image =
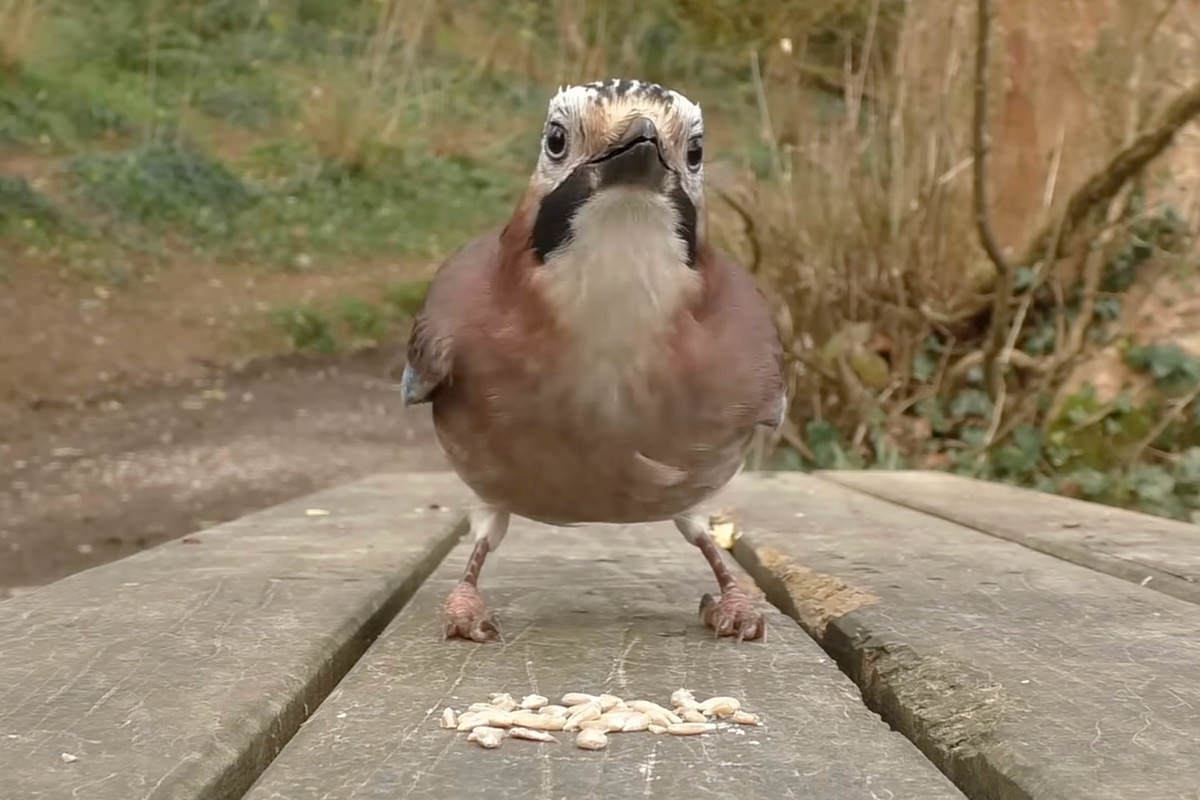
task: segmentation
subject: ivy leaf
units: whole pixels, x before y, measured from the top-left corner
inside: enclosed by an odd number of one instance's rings
[[[1109,321],[1117,319],[1121,311],[1121,299],[1117,297],[1104,297],[1096,299],[1094,306],[1094,312],[1096,317],[1102,320]]]
[[[979,426],[967,426],[962,429],[960,436],[963,442],[971,449],[977,449],[982,447],[987,435],[987,428]]]
[[[1200,359],[1173,344],[1154,344],[1154,345],[1131,347],[1126,351],[1125,360],[1132,367],[1149,373],[1161,388],[1165,388],[1194,385],[1200,378]]]
[[[960,420],[967,417],[990,418],[992,411],[992,403],[990,397],[983,391],[979,389],[966,389],[956,395],[951,402],[949,411],[952,417]]]
[[[1041,461],[1041,434],[1039,429],[1024,423],[1013,430],[1011,441],[996,449],[992,458],[998,471],[1011,477],[1024,478],[1035,473]]]
[[[1023,291],[1031,287],[1034,281],[1035,271],[1029,267],[1019,267],[1014,276],[1014,283],[1013,287],[1015,291]]]
[[[912,373],[915,380],[922,382],[927,382],[931,380],[936,373],[938,362],[934,355],[927,349],[922,349],[916,353],[913,360],[912,367]]]
[[[1160,466],[1152,465],[1137,465],[1129,472],[1129,484],[1140,501],[1151,506],[1162,506],[1169,505],[1173,498],[1176,482],[1169,472]]]
[[[844,469],[854,465],[846,455],[838,440],[838,431],[832,424],[825,420],[812,420],[806,426],[806,439],[818,468],[827,469]]]
[[[1053,349],[1056,339],[1056,328],[1050,321],[1045,321],[1027,335],[1022,344],[1022,350],[1031,355],[1044,355]]]
[[[948,434],[953,428],[953,423],[945,414],[941,398],[932,397],[921,400],[915,407],[917,414],[928,421],[932,430],[935,434],[942,435]]]
[[[1083,467],[1073,471],[1065,477],[1064,482],[1071,482],[1078,486],[1084,498],[1093,499],[1100,498],[1111,489],[1113,482],[1109,475],[1089,467]]]
[[[1190,447],[1182,453],[1177,464],[1176,479],[1180,482],[1196,487],[1200,487],[1200,447]]]

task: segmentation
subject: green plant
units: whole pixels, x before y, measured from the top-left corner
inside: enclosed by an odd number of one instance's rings
[[[282,330],[293,348],[303,351],[309,351],[326,354],[336,352],[338,344],[329,321],[322,312],[310,305],[288,305],[275,308],[270,312],[270,316],[275,325]]]
[[[43,229],[54,229],[64,224],[64,216],[58,207],[47,198],[34,190],[25,179],[0,175],[0,231],[19,225],[31,226]]]
[[[430,284],[429,280],[419,280],[390,285],[385,292],[385,299],[393,308],[400,319],[408,319],[413,317],[420,311]]]
[[[1128,364],[1136,369],[1143,370],[1152,376],[1159,387],[1167,391],[1188,389],[1200,382],[1200,358],[1173,343],[1130,347],[1125,352],[1125,359]]]
[[[154,142],[122,153],[79,156],[70,162],[70,169],[88,200],[99,206],[140,222],[169,221],[183,223],[208,233],[227,233],[232,215],[254,203],[254,195],[229,169],[195,149],[175,142]]]
[[[356,336],[373,341],[379,339],[386,327],[386,321],[379,309],[357,297],[344,297],[338,303],[340,317]]]
[[[0,0],[0,71],[10,77],[17,75],[22,71],[39,31],[45,11],[42,0]]]

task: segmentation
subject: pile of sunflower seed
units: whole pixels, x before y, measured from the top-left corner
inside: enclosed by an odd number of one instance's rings
[[[499,747],[505,738],[558,743],[553,732],[575,733],[574,744],[581,749],[600,750],[608,744],[608,734],[647,731],[654,734],[699,735],[717,730],[720,724],[761,725],[759,717],[742,709],[740,701],[734,697],[719,696],[700,701],[687,689],[681,688],[671,695],[673,710],[647,700],[626,701],[616,695],[569,692],[561,697],[561,704],[551,704],[547,696],[529,695],[518,701],[509,693],[492,693],[488,702],[472,704],[460,713],[447,706],[441,715],[441,727],[468,733],[468,740],[488,749]]]

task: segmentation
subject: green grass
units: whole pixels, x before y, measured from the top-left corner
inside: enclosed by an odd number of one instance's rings
[[[357,297],[342,297],[338,303],[338,312],[342,321],[356,337],[370,341],[377,341],[385,331],[387,321],[383,311],[375,306]]]
[[[297,350],[326,354],[337,352],[338,344],[332,323],[325,313],[310,305],[301,304],[280,306],[271,310],[270,315],[272,321],[285,336],[291,347]]]
[[[227,167],[193,148],[176,143],[152,143],[118,153],[96,153],[80,156],[70,161],[69,168],[84,196],[100,210],[115,213],[137,223],[178,222],[210,235],[229,235],[233,218],[254,203],[254,195]]]
[[[389,153],[366,174],[323,169],[319,163],[300,164],[273,189],[262,191],[256,203],[240,217],[239,224],[251,249],[275,255],[302,252],[331,256],[364,256],[381,253],[435,258],[460,245],[467,238],[504,219],[510,212],[521,185],[516,176],[486,163],[464,158],[436,158],[423,151]]]
[[[47,232],[59,229],[65,225],[66,221],[63,212],[49,199],[36,191],[22,178],[17,178],[0,175],[0,232],[14,231],[19,228],[28,229],[36,229]]]
[[[324,168],[313,156],[282,141],[250,156],[246,177],[195,148],[174,143],[154,143],[115,153],[94,153],[74,158],[69,169],[82,198],[96,211],[153,231],[167,227],[184,233],[195,246],[226,257],[264,259],[285,269],[312,263],[313,257],[366,257],[383,253],[434,258],[459,245],[465,238],[506,217],[521,186],[512,174],[466,158],[437,158],[423,152],[388,152],[370,172],[352,173]],[[283,171],[263,175],[264,160]]]
[[[361,297],[350,295],[342,296],[331,302],[315,302],[278,305],[267,312],[272,327],[282,335],[288,347],[296,351],[328,354],[365,344],[376,344],[397,335],[410,321],[423,299],[428,281],[413,281],[388,287],[380,302],[372,302]]]
[[[385,300],[393,308],[396,315],[402,319],[412,318],[418,313],[425,299],[430,282],[426,280],[410,281],[389,286],[385,292]]]

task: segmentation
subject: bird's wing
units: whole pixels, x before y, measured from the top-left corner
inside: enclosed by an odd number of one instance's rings
[[[707,301],[703,314],[704,323],[711,336],[711,353],[721,368],[712,371],[716,385],[709,387],[713,395],[722,398],[726,407],[738,409],[746,422],[777,429],[786,415],[787,403],[783,374],[783,353],[779,335],[771,315],[768,302],[751,275],[725,254],[712,247],[705,254]]]
[[[403,373],[401,385],[405,405],[412,405],[431,401],[434,390],[449,378],[452,362],[452,337],[439,335],[430,322],[428,316],[423,313],[416,317],[408,344],[406,365]]]
[[[477,239],[452,256],[439,267],[430,286],[424,305],[415,318],[407,349],[407,362],[402,379],[403,403],[410,405],[431,401],[437,389],[452,379],[454,360],[454,340],[461,327],[470,319],[473,303],[481,294],[479,288],[495,267],[499,252],[498,234],[491,233]]]

